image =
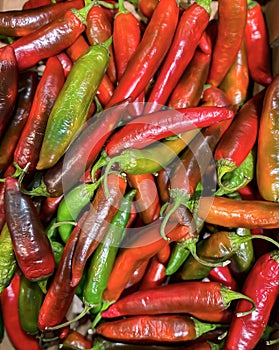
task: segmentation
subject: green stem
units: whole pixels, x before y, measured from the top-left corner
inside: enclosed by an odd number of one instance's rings
[[[115,301],[103,301],[102,304],[101,310],[98,312],[93,321],[91,325],[90,329],[94,329],[98,323],[99,323],[102,318],[102,312],[103,312],[109,308]]]
[[[211,0],[196,0],[196,3],[200,6],[201,6],[207,11],[210,16],[211,12]]]
[[[118,14],[122,13],[126,14],[124,13],[128,13],[127,9],[126,9],[124,4],[124,0],[118,0],[118,7],[119,9]]]
[[[222,297],[223,303],[226,309],[230,306],[231,302],[231,301],[235,300],[242,299],[249,301],[253,306],[250,310],[244,312],[240,312],[235,315],[238,317],[240,317],[245,316],[251,313],[256,309],[256,305],[254,301],[250,298],[247,296],[243,294],[229,289],[225,287],[221,287],[221,288],[220,292]]]
[[[226,325],[222,324],[214,323],[208,323],[200,321],[193,317],[190,317],[193,322],[194,322],[196,335],[195,338],[195,339],[206,333],[207,333],[218,328],[222,328]]]
[[[86,6],[78,10],[74,8],[72,10],[73,14],[86,26],[87,24],[87,20],[86,22],[87,16],[92,7],[96,5],[96,1],[91,1],[88,5],[86,2]]]
[[[32,196],[37,196],[50,197],[50,195],[47,190],[47,188],[45,184],[42,179],[41,185],[34,189],[29,191],[23,188],[22,186],[22,182],[24,178],[24,176],[28,173],[28,169],[30,165],[30,163],[28,163],[22,171],[18,179],[18,182],[20,190],[23,194],[26,194]]]
[[[266,341],[266,345],[274,345],[279,343],[279,338],[276,339],[272,340],[270,340]]]
[[[267,236],[263,235],[258,235],[240,236],[234,233],[233,232],[230,236],[230,239],[232,243],[232,247],[234,251],[238,248],[240,244],[248,242],[249,240],[256,239],[262,239],[267,241],[273,244],[278,248],[279,248],[279,242],[278,242],[271,238]]]

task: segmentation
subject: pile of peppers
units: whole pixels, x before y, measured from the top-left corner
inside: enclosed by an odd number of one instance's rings
[[[263,6],[269,1],[241,0],[204,0],[188,1],[166,0],[27,0],[20,10],[0,11],[0,345],[7,337],[15,350],[66,349],[149,349],[236,350],[279,349],[279,121],[279,75],[273,73],[271,44]],[[272,27],[273,39],[277,29]]]

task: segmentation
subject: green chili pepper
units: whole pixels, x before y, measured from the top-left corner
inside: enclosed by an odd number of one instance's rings
[[[77,186],[67,193],[63,199],[60,203],[57,210],[57,215],[56,219],[59,233],[61,238],[64,243],[66,243],[72,231],[75,221],[82,210],[89,204],[93,197],[96,189],[97,189],[100,183],[100,179],[98,181],[91,184],[82,184]],[[74,223],[72,224],[68,222]]]
[[[220,187],[217,191],[215,195],[222,195],[232,193],[239,189],[244,187],[253,179],[255,171],[255,152],[251,151],[242,163],[232,171],[227,172],[227,168],[223,167],[218,168],[218,183]]]
[[[84,304],[95,307],[91,310],[94,314],[107,307],[107,305],[102,304],[102,294],[107,285],[108,281],[118,249],[118,247],[124,236],[126,231],[126,227],[130,216],[131,204],[137,190],[132,190],[126,195],[125,195],[121,204],[120,208],[112,220],[108,230],[103,240],[99,245],[91,259],[86,278],[83,293]]]
[[[40,170],[52,167],[59,160],[66,150],[70,143],[81,129],[85,122],[91,105],[97,92],[97,90],[107,68],[109,60],[109,52],[108,47],[111,43],[111,38],[104,43],[97,44],[90,46],[88,50],[75,62],[59,95],[53,107],[49,117],[40,154],[39,160],[36,169]]]
[[[21,275],[20,280],[20,287],[18,303],[20,324],[25,331],[30,334],[38,334],[38,317],[39,313],[42,303],[44,294],[38,284],[29,280],[23,275]]]
[[[2,343],[4,336],[4,323],[2,311],[1,300],[0,298],[0,344]]]
[[[15,256],[12,242],[8,228],[7,224],[5,224],[2,229],[0,236],[0,294],[9,284],[15,272],[17,266],[17,262]]]

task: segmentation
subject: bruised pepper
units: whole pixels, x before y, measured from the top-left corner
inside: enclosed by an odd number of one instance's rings
[[[65,83],[53,107],[48,120],[37,166],[37,170],[42,170],[51,167],[56,164],[65,152],[71,142],[85,123],[89,110],[97,91],[99,85],[105,73],[109,59],[109,54],[108,47],[110,44],[110,39],[107,42],[91,46],[76,62],[69,74]]]

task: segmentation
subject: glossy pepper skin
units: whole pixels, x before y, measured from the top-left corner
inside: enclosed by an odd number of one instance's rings
[[[15,105],[16,100],[18,92],[18,66],[16,57],[15,52],[12,47],[6,45],[0,49],[0,72],[1,76],[0,89],[0,138],[1,138],[7,125],[10,118]]]
[[[256,304],[256,309],[248,315],[239,318],[233,317],[226,340],[224,348],[226,350],[243,349],[253,349],[259,341],[268,323],[269,317],[272,309],[278,296],[279,290],[279,258],[278,251],[273,251],[262,255],[262,256],[257,259],[253,267],[250,271],[244,283],[242,290],[242,292],[252,298]],[[247,306],[246,301],[239,301],[236,306],[236,311],[238,312],[242,310]]]
[[[279,77],[278,74],[267,88],[263,104],[259,128],[257,151],[257,158],[256,173],[257,183],[260,195],[267,201],[273,201],[277,202],[279,199],[279,188],[278,181],[279,177],[278,170],[278,144],[277,125],[279,114]]]
[[[5,202],[6,220],[13,244],[16,258],[20,268],[26,277],[31,280],[44,279],[53,273],[55,265],[54,258],[50,243],[46,235],[42,224],[40,220],[36,209],[32,201],[31,197],[22,193],[19,187],[18,180],[7,176],[5,186]]]
[[[166,54],[169,48],[177,25],[179,9],[175,0],[164,0],[159,2],[148,25],[132,59],[130,60],[124,73],[118,84],[112,97],[106,106],[106,108],[110,107],[127,99],[135,100],[146,87],[158,69]]]
[[[49,4],[39,8],[33,9],[23,10],[13,10],[0,12],[0,34],[5,36],[18,37],[24,36],[30,33],[48,23],[63,15],[65,11],[74,8],[81,9],[84,5],[83,0],[73,0],[57,4]]]

